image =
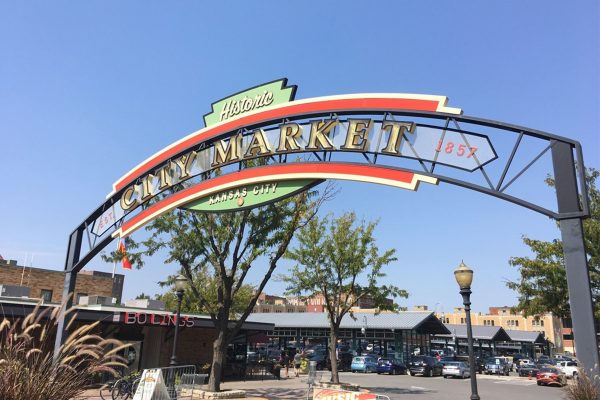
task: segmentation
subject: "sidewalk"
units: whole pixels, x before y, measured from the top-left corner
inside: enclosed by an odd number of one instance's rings
[[[282,399],[280,400],[302,399],[306,398],[308,388],[307,375],[301,375],[299,378],[293,377],[291,373],[289,378],[256,380],[225,382],[221,384],[221,389],[225,390],[232,389],[238,389],[246,391],[246,399],[251,400],[261,400]],[[77,400],[101,400],[98,389],[89,389]],[[323,376],[323,380],[330,378]]]

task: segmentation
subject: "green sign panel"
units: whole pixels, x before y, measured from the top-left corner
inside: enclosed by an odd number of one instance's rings
[[[322,182],[322,180],[288,180],[284,181],[277,181],[252,184],[237,187],[213,194],[185,205],[183,208],[200,211],[215,212],[234,211],[247,208],[251,208],[276,201],[296,194]]]
[[[296,89],[296,85],[286,86],[288,80],[284,78],[245,90],[220,100],[212,104],[212,112],[205,115],[204,120],[206,127],[216,124],[249,112],[258,110],[262,108],[288,102],[293,100],[295,95]]]

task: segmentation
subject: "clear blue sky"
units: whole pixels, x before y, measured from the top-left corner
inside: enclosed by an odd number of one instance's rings
[[[115,180],[154,152],[203,126],[202,118],[213,101],[256,84],[287,76],[298,88],[297,98],[364,92],[396,92],[447,95],[450,106],[463,108],[465,114],[523,125],[580,140],[587,166],[600,168],[600,77],[600,13],[597,1],[560,2],[546,1],[379,2],[269,1],[252,2],[60,1],[0,2],[0,141],[3,191],[0,202],[0,255],[38,267],[62,269],[68,235],[86,215],[103,201]],[[382,248],[397,247],[399,260],[388,267],[389,279],[412,294],[402,305],[428,304],[448,312],[460,302],[452,272],[462,259],[476,270],[473,300],[475,309],[514,304],[515,295],[503,283],[519,275],[508,263],[509,256],[529,254],[520,237],[524,235],[549,240],[560,236],[553,220],[494,198],[448,185],[424,186],[416,193],[363,184],[342,184],[342,194],[326,208],[337,213],[353,210],[368,219],[382,218],[377,233]],[[176,269],[155,256],[142,271],[126,272],[125,298],[159,291],[156,282]],[[540,167],[526,179],[538,183],[551,171]],[[96,259],[88,267],[109,271],[113,268]],[[280,284],[270,283],[269,292],[281,292]]]

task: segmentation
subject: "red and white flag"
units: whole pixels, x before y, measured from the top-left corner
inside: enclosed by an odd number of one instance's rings
[[[127,256],[126,243],[127,245],[128,239],[128,238],[123,239],[125,240],[120,240],[118,246],[118,251],[122,253],[124,255],[121,261],[122,261],[122,268],[127,269],[131,270],[132,269],[132,265]]]

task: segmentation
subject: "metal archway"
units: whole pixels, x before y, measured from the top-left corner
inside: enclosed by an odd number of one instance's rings
[[[436,184],[442,182],[464,187],[514,203],[559,221],[562,236],[575,340],[580,361],[587,367],[599,365],[590,283],[581,221],[589,215],[581,146],[577,141],[540,131],[510,124],[462,115],[462,110],[446,107],[446,97],[403,94],[357,94],[307,99],[271,105],[238,115],[193,133],[153,155],[119,179],[105,201],[90,214],[70,235],[65,266],[64,298],[74,290],[77,273],[116,237],[127,236],[150,220],[174,208],[230,188],[245,179],[254,182],[259,175],[276,180],[289,180],[291,169],[305,180],[350,179],[415,189],[420,181]],[[550,157],[555,180],[556,202],[552,208],[510,190],[530,168]],[[59,323],[55,352],[62,342],[65,327],[63,317]],[[186,196],[175,190],[184,182],[191,190]],[[262,160],[260,168],[252,160]]]

